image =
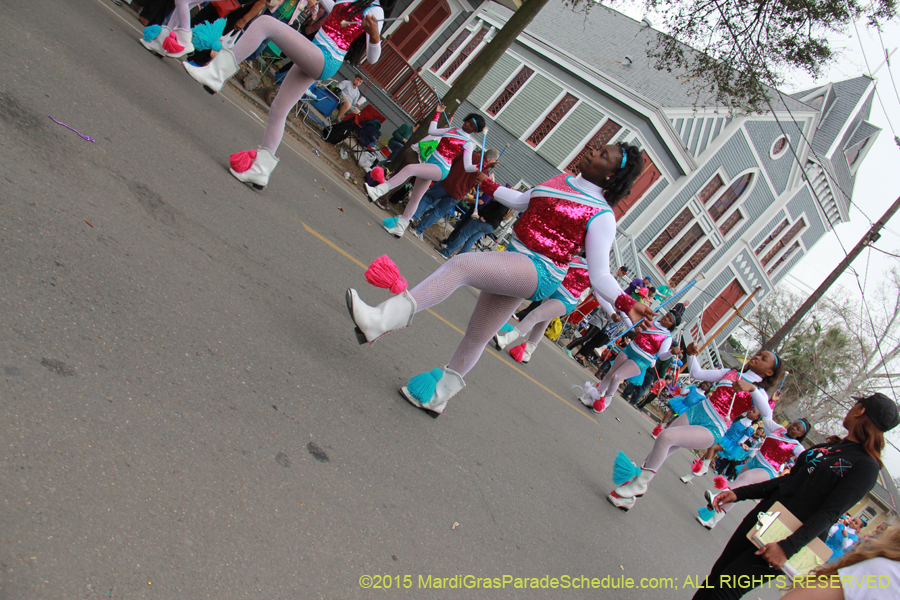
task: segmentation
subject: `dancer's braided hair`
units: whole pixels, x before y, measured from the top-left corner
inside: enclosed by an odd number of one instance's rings
[[[603,183],[604,197],[607,203],[612,207],[620,200],[629,194],[634,183],[643,170],[643,160],[641,156],[640,149],[633,145],[625,143],[618,143],[617,145],[626,155],[626,161],[625,166],[620,169],[607,181]]]
[[[388,18],[393,10],[396,0],[355,0],[353,3],[353,8],[348,15],[348,20],[354,16],[362,13],[374,4],[379,4],[382,8],[384,12],[385,18]],[[353,66],[358,66],[361,62],[366,52],[366,36],[364,32],[354,40],[348,49],[345,59],[347,63]]]

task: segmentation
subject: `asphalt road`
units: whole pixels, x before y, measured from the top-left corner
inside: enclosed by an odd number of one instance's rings
[[[571,386],[585,381],[585,372],[546,342],[526,367],[489,348],[444,416],[435,421],[406,403],[396,392],[409,376],[446,363],[460,337],[477,294],[467,288],[371,348],[356,343],[342,295],[352,285],[374,302],[387,295],[365,284],[362,265],[387,252],[413,284],[440,265],[433,249],[415,239],[394,240],[377,227],[384,215],[301,144],[286,137],[269,189],[257,193],[227,174],[228,153],[258,145],[265,116],[230,90],[211,98],[174,61],[156,59],[138,44],[139,27],[133,12],[103,0],[7,0],[0,4],[0,175],[0,595],[1,599],[90,598],[690,598],[692,590],[518,590],[512,580],[501,590],[433,589],[438,577],[455,586],[458,576],[528,578],[674,578],[676,586],[705,575],[747,506],[709,533],[692,520],[705,487],[679,483],[691,457],[681,450],[664,466],[647,496],[627,515],[607,504],[612,461],[620,449],[639,462],[650,448],[651,423],[619,400],[597,420],[578,404]],[[92,143],[53,121],[48,115],[96,140]],[[361,580],[388,587],[388,591],[361,588]]]

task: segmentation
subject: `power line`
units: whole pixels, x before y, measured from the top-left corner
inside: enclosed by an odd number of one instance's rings
[[[801,161],[788,136],[781,121],[778,117],[767,94],[762,90],[768,106],[779,128],[786,139],[787,144],[799,167],[801,173],[817,203],[827,218],[827,213],[825,207],[808,176]],[[896,392],[894,388],[893,381],[887,368],[885,357],[877,340],[877,335],[862,285],[857,274],[854,273],[860,292],[862,301],[873,332],[873,338],[876,342],[876,348],[882,360],[882,367],[884,368],[890,388],[896,398]],[[717,0],[713,0],[722,18],[723,22],[737,44],[737,48],[743,58],[749,65],[749,61],[744,50],[732,28],[730,21],[726,17]],[[815,156],[815,153],[810,142],[806,138],[796,119],[795,119],[780,90],[775,89],[802,138],[804,139]],[[838,236],[836,235],[839,244],[846,257],[844,258],[849,258],[849,254]],[[852,200],[842,188],[838,184],[838,187],[852,206]],[[881,100],[876,85],[875,90],[876,96]],[[868,61],[863,50],[864,57],[868,68]],[[854,28],[856,28],[856,24],[854,20]],[[827,175],[827,169],[823,169]],[[862,50],[861,38],[860,45]],[[858,210],[863,211],[857,206]],[[857,30],[857,37],[859,38]]]
[[[900,91],[899,93],[896,82],[894,79],[889,60],[890,60],[890,56],[887,51],[884,45],[883,39],[881,34],[881,30],[880,26],[876,24],[875,29],[878,35],[881,47],[884,54],[886,66],[896,95],[899,103],[900,103]]]

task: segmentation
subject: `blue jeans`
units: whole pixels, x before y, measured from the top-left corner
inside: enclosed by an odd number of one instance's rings
[[[447,247],[440,253],[448,258],[458,249],[462,247],[460,253],[469,252],[474,245],[480,238],[494,230],[493,226],[478,219],[471,219],[458,233],[456,239],[448,243]]]
[[[639,387],[630,382],[627,383],[623,394],[624,399],[633,405],[636,405],[648,392],[653,383],[656,379],[654,371],[648,370],[645,374],[643,384]]]
[[[440,182],[434,182],[423,196],[411,220],[420,222],[420,225],[415,228],[416,231],[423,232],[442,217],[443,213],[432,219],[432,213],[448,203],[451,207],[457,201],[450,197]]]
[[[390,153],[385,160],[386,161],[390,160],[394,153],[401,149],[404,145],[404,142],[402,142],[391,139],[387,144]]]

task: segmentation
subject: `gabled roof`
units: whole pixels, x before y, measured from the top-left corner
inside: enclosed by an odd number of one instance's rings
[[[832,91],[836,98],[833,105],[827,113],[824,120],[820,124],[812,143],[813,150],[820,155],[827,155],[831,148],[850,120],[854,118],[856,110],[860,103],[867,94],[871,95],[873,87],[873,80],[867,76],[859,77],[834,83]],[[868,117],[868,111],[866,111],[863,118]]]
[[[527,33],[556,47],[663,108],[715,108],[714,98],[708,92],[698,95],[694,83],[681,73],[654,69],[653,60],[646,55],[648,47],[656,45],[658,31],[621,13],[600,5],[592,6],[588,13],[565,6],[561,0],[550,0],[526,28]],[[785,105],[793,111],[810,112],[810,107],[787,95],[782,95],[783,103],[775,92],[771,101],[776,110],[783,110]],[[491,1],[486,7],[506,21],[513,14],[511,10]],[[626,55],[634,61],[627,65]]]
[[[862,121],[859,125],[849,141],[844,147],[844,150],[847,150],[868,138],[879,133],[882,129],[866,121]]]

